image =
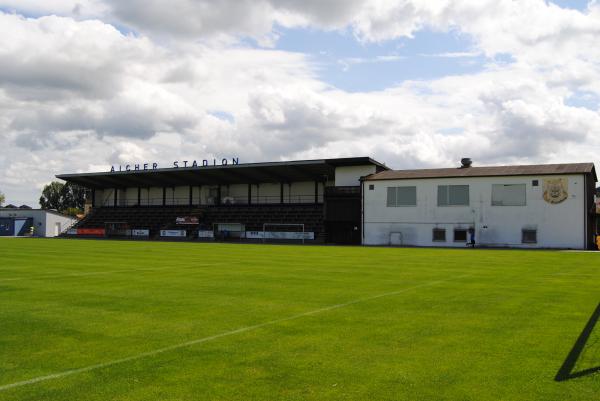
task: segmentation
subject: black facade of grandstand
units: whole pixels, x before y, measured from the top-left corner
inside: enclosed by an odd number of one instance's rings
[[[114,236],[127,236],[134,232],[147,232],[149,238],[159,238],[165,230],[184,230],[188,239],[202,237],[202,233],[213,232],[214,238],[243,240],[248,238],[239,232],[259,234],[272,224],[271,231],[298,231],[301,226],[304,233],[313,233],[309,241],[336,243],[359,244],[361,236],[361,206],[360,177],[387,170],[386,166],[368,157],[345,158],[171,168],[57,175],[58,178],[86,188],[88,214],[71,232],[95,235]]]

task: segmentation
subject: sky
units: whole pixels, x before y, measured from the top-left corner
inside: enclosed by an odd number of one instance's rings
[[[472,157],[474,166],[572,162],[595,162],[600,167],[600,1],[486,0],[175,0],[0,0],[0,189],[7,203],[37,205],[42,187],[61,173],[108,171],[112,165],[151,162],[170,167],[173,161],[239,157],[240,163],[332,157],[370,156],[396,169],[458,166],[462,157]]]

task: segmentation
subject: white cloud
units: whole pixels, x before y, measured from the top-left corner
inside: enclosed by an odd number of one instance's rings
[[[508,1],[341,1],[337,2],[251,1],[205,1],[146,2],[55,1],[36,8],[36,2],[11,2],[0,0],[0,6],[32,14],[56,13],[67,17],[24,18],[18,15],[0,14],[0,146],[11,151],[0,153],[0,185],[11,203],[31,202],[40,187],[58,172],[97,170],[118,163],[191,159],[239,155],[242,162],[299,158],[371,155],[396,167],[452,166],[463,156],[472,157],[476,163],[516,163],[597,160],[599,149],[593,136],[600,132],[600,110],[571,107],[564,103],[577,92],[600,96],[600,53],[594,50],[600,38],[600,7],[594,2],[586,12],[564,10],[540,0]],[[475,47],[467,53],[439,53],[438,58],[484,54],[491,60],[482,72],[423,81],[404,81],[394,88],[366,93],[347,93],[319,80],[310,58],[303,54],[245,47],[235,40],[247,36],[260,40],[274,40],[273,24],[353,31],[362,42],[387,40],[413,34],[422,27],[468,35]],[[346,64],[394,61],[395,56],[347,59]],[[514,62],[494,64],[492,56],[508,54]],[[131,28],[138,33],[124,35]]]
[[[46,0],[42,1],[36,0],[0,0],[0,7],[11,12],[17,12],[35,16],[50,15],[54,14],[59,15],[63,15],[75,17],[80,17],[99,16],[105,13],[108,9],[105,3],[101,0]]]

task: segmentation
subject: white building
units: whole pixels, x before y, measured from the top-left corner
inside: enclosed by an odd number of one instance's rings
[[[470,160],[465,159],[462,168],[452,168],[416,170],[387,170],[363,178],[363,228],[362,242],[366,245],[391,245],[465,247],[470,242],[472,229],[477,246],[506,247],[594,249],[595,220],[594,195],[597,178],[593,163],[486,167],[470,167]]]
[[[57,236],[77,221],[69,216],[63,215],[55,211],[38,209],[0,208],[0,236],[15,236],[30,235],[32,225],[34,227],[33,234],[37,237],[53,237]]]

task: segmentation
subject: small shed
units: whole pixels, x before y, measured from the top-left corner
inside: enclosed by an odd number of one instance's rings
[[[27,236],[31,235],[33,226],[33,236],[38,237],[54,237],[60,235],[77,222],[75,218],[65,215],[53,210],[30,209],[8,206],[0,209],[0,236]]]

